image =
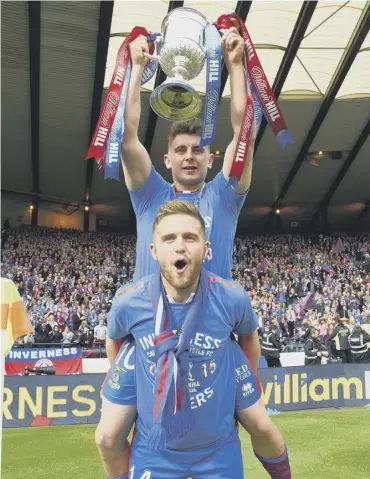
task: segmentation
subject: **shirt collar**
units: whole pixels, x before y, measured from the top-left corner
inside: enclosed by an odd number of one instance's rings
[[[176,303],[176,302],[171,296],[167,295],[167,299],[170,304],[185,304],[190,303],[192,302],[195,295],[195,293],[191,293],[188,299],[183,303]]]

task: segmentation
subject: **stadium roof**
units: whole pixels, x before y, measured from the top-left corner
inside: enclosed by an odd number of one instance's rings
[[[365,1],[338,2],[256,1],[250,2],[174,1],[155,0],[151,1],[57,2],[2,2],[2,189],[20,191],[92,203],[92,212],[110,215],[132,215],[129,198],[123,182],[105,181],[92,160],[85,162],[84,158],[98,115],[106,86],[110,81],[117,51],[127,33],[136,25],[142,25],[154,31],[160,31],[161,22],[169,10],[182,6],[195,7],[213,21],[221,14],[235,11],[244,18],[262,64],[277,96],[295,143],[281,150],[269,127],[263,123],[258,136],[251,190],[241,216],[240,227],[245,231],[267,227],[277,221],[287,227],[295,223],[316,225],[328,218],[332,227],[347,228],[359,221],[370,221],[370,138],[370,3]],[[150,91],[163,80],[163,74],[154,78],[143,88],[140,138],[150,152],[154,165],[168,179],[162,159],[166,149],[166,139],[169,123],[155,117],[149,106]],[[223,152],[231,138],[229,81],[224,71],[224,88],[219,113],[218,127],[213,150]],[[199,92],[204,93],[205,83],[203,73],[191,82]],[[221,161],[216,161],[211,177],[221,168]],[[275,208],[280,208],[280,215],[275,214]]]

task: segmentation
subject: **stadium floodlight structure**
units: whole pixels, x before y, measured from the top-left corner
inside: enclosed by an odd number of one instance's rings
[[[325,218],[327,218],[327,215],[326,211],[331,200],[340,184],[344,178],[347,172],[355,160],[362,147],[369,136],[370,132],[370,117],[365,126],[359,136],[354,146],[340,170],[323,198],[320,203],[312,217],[310,223],[311,226],[314,226],[321,214],[324,214]]]
[[[275,207],[283,202],[301,166],[305,159],[310,147],[319,131],[334,100],[345,79],[347,74],[351,67],[360,49],[362,44],[368,33],[370,28],[370,3],[368,2],[361,16],[354,32],[345,51],[329,86],[322,104],[292,167],[285,181],[273,206]]]

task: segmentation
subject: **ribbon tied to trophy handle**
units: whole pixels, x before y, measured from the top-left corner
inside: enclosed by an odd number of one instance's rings
[[[144,52],[143,55],[150,60],[156,61],[158,63],[160,59],[160,57],[158,53],[157,54],[153,54],[155,50],[159,49],[163,41],[163,37],[162,34],[158,33],[150,33],[147,38],[150,53],[148,53]]]
[[[218,19],[214,22],[213,22],[217,27],[220,30],[227,30],[233,27],[236,27],[231,20],[233,20],[238,24],[238,28],[237,29],[240,34],[242,33],[242,24],[243,22],[241,18],[237,14],[233,13],[229,14],[224,14],[218,17]]]
[[[111,81],[99,117],[88,152],[85,159],[95,158],[98,164],[98,169],[104,170],[105,179],[114,179],[119,181],[120,149],[124,133],[124,121],[123,121],[126,99],[131,72],[131,63],[129,49],[129,44],[141,35],[145,36],[150,43],[149,48],[150,55],[154,53],[155,45],[154,41],[158,34],[150,32],[145,27],[135,26],[121,45],[117,54],[115,66]],[[142,77],[142,85],[150,80],[154,75],[157,68],[157,64],[153,62],[149,62],[145,68]]]
[[[249,146],[251,139],[257,132],[261,123],[263,115],[269,123],[278,142],[282,148],[293,141],[278,103],[259,60],[257,53],[244,21],[239,15],[233,14],[224,14],[219,17],[214,24],[219,30],[228,29],[235,26],[234,21],[238,23],[240,33],[244,41],[244,69],[246,81],[246,85],[248,85],[247,103],[245,109],[231,169],[229,175],[229,184],[235,187],[240,179],[243,172],[246,159],[248,154]],[[256,123],[256,132],[253,131],[253,124]]]

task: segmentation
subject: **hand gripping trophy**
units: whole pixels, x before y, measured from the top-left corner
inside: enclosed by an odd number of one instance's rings
[[[230,171],[230,178],[240,179],[252,132],[252,126],[255,121],[257,132],[264,114],[282,148],[293,142],[278,104],[266,77],[247,29],[241,18],[234,14],[222,15],[212,24],[203,14],[192,8],[182,7],[171,11],[163,20],[160,33],[151,33],[143,27],[134,27],[118,51],[114,72],[86,159],[95,157],[100,168],[104,170],[106,165],[110,171],[114,165],[114,172],[105,177],[119,179],[119,162],[118,154],[124,133],[123,119],[131,68],[128,44],[140,35],[145,35],[152,46],[150,52],[145,54],[150,59],[142,75],[142,85],[152,78],[159,64],[168,78],[150,94],[150,104],[155,113],[162,118],[171,121],[180,121],[189,120],[199,115],[202,109],[202,97],[189,82],[200,74],[206,63],[206,88],[203,112],[203,125],[200,146],[204,147],[212,142],[216,131],[218,107],[220,99],[222,58],[221,40],[223,32],[237,24],[245,44],[244,59],[244,70],[248,91],[243,120],[233,165]]]

